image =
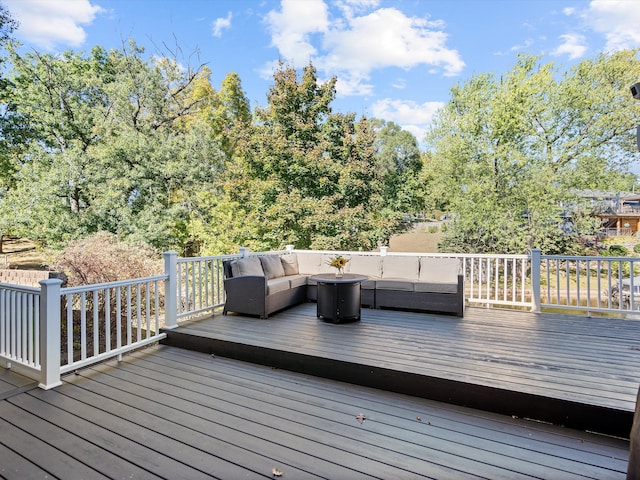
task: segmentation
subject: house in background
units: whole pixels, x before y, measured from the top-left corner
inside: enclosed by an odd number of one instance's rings
[[[612,196],[601,197],[595,210],[595,215],[603,220],[603,232],[608,236],[633,236],[638,234],[640,219],[640,194],[631,193],[633,194],[616,194]]]

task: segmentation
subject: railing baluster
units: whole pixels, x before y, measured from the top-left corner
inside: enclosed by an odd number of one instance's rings
[[[73,363],[74,359],[74,340],[73,336],[74,332],[73,304],[73,295],[66,294],[63,298],[66,298],[67,308],[66,307],[67,315],[66,323],[67,329],[67,364]]]
[[[105,332],[105,352],[111,352],[111,297],[110,293],[112,288],[106,288],[104,292],[104,310]]]
[[[86,316],[86,294],[87,293],[83,292],[80,294],[81,302],[80,306],[81,310],[81,358],[82,360],[86,359],[87,352],[87,348]]]

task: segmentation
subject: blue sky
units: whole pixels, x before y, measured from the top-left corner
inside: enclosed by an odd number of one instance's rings
[[[133,38],[151,54],[178,47],[182,53],[181,64],[193,66],[206,63],[213,72],[212,81],[217,88],[227,72],[237,71],[252,106],[265,105],[274,65],[279,58],[299,68],[313,61],[321,79],[338,76],[338,96],[333,109],[393,121],[421,139],[435,111],[448,100],[450,87],[479,73],[492,72],[498,75],[514,66],[517,53],[539,54],[565,68],[604,51],[640,47],[640,2],[635,0],[209,0],[0,0],[21,26],[14,35],[26,48],[53,53],[69,49],[88,51],[95,45],[118,49],[126,39]]]

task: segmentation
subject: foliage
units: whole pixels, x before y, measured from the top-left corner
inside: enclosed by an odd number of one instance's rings
[[[449,210],[457,215],[441,248],[451,251],[520,253],[534,247],[550,253],[571,251],[581,235],[593,232],[597,226],[588,220],[588,212],[576,213],[571,229],[565,228],[561,221],[563,211],[580,212],[580,202],[573,192],[579,189],[618,189],[628,186],[629,176],[624,173],[635,155],[629,128],[639,121],[638,107],[628,100],[628,86],[640,76],[640,62],[635,51],[624,51],[585,61],[562,76],[551,63],[542,64],[537,57],[521,56],[516,66],[499,79],[487,74],[476,76],[452,89],[450,102],[437,116],[427,138],[430,148],[425,188]]]
[[[56,254],[53,260],[54,269],[65,273],[68,278],[68,286],[87,285],[157,275],[162,272],[162,263],[159,259],[159,252],[149,245],[141,242],[135,243],[119,241],[116,236],[107,232],[100,232],[88,236],[83,239],[70,242],[66,248]]]
[[[638,243],[633,246],[633,252],[636,253],[640,253],[640,243]]]
[[[192,92],[203,82],[208,82],[204,71],[180,69],[176,59],[156,58],[146,62],[142,57],[144,50],[131,43],[121,51],[106,51],[96,46],[89,55],[71,52],[56,56],[34,52],[22,56],[10,48],[13,69],[11,75],[12,87],[10,103],[16,107],[11,113],[12,118],[22,129],[16,143],[15,186],[7,192],[7,202],[15,206],[14,229],[47,245],[62,246],[71,240],[104,230],[116,233],[122,237],[147,241],[160,248],[180,248],[188,240],[187,223],[194,207],[189,201],[195,188],[202,188],[213,182],[221,164],[221,151],[207,124],[197,118],[196,111],[205,100]]]
[[[628,256],[629,252],[627,248],[621,245],[610,245],[607,250],[606,253],[607,256]]]
[[[331,104],[335,96],[335,78],[320,84],[313,64],[305,67],[299,80],[295,69],[281,64],[274,76],[274,82],[267,96],[268,107],[256,109],[254,122],[244,142],[240,141],[233,161],[228,167],[223,196],[215,201],[215,214],[237,219],[218,227],[228,230],[222,235],[255,249],[280,248],[287,244],[293,244],[300,248],[340,249],[370,249],[387,240],[391,233],[401,228],[400,216],[386,196],[387,173],[379,168],[375,144],[376,138],[367,120],[356,121],[355,116],[331,113]]]

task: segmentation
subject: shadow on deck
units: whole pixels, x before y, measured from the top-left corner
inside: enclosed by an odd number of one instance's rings
[[[217,315],[188,323],[168,332],[164,344],[315,376],[414,396],[521,418],[527,418],[572,428],[629,438],[640,375],[640,322],[631,320],[531,313],[507,310],[468,308],[464,318],[408,312],[362,309],[362,321],[336,325],[316,319],[316,304],[304,304],[263,319],[232,315]]]

